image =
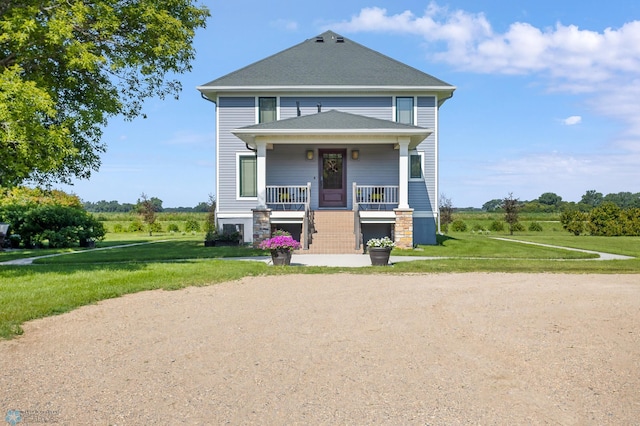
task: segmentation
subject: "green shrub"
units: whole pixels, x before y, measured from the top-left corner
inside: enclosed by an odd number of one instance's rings
[[[15,206],[11,210],[10,221],[13,232],[20,235],[25,247],[39,246],[47,241],[50,248],[69,247],[85,243],[90,239],[99,240],[105,236],[105,229],[103,223],[99,221],[80,207],[48,204],[35,206]],[[19,211],[23,211],[20,215],[16,216]]]
[[[623,228],[624,235],[629,236],[640,236],[640,208],[630,208],[623,210],[621,217],[624,224],[624,230]]]
[[[197,220],[193,219],[188,219],[185,224],[185,232],[199,232],[200,230],[200,224]]]
[[[167,227],[167,231],[170,232],[179,232],[179,228],[177,224],[173,223],[170,223]]]
[[[588,214],[578,210],[566,210],[561,214],[560,221],[564,229],[573,234],[577,236],[585,231],[585,223],[588,217]]]
[[[484,232],[485,229],[484,228],[481,224],[477,224],[477,223],[472,226],[472,231],[477,232]]]
[[[503,221],[495,220],[490,224],[489,229],[491,231],[496,232],[500,232],[504,231],[504,223]]]
[[[451,227],[452,231],[457,232],[464,232],[467,230],[467,226],[465,222],[459,219],[452,222]]]
[[[118,223],[115,223],[113,227],[113,232],[116,233],[120,233],[124,232],[124,228],[122,224]]]
[[[525,230],[525,229],[524,225],[520,222],[516,222],[512,224],[511,228],[513,232],[521,232]]]
[[[155,222],[149,225],[149,227],[151,232],[162,232],[162,226],[159,222]]]
[[[130,223],[128,228],[129,232],[142,232],[144,231],[144,227],[143,223],[139,220],[134,220],[134,221]]]
[[[592,210],[589,215],[589,220],[588,227],[591,234],[598,236],[617,236],[622,235],[623,229],[621,221],[621,208],[612,202],[605,202]]]
[[[528,228],[529,231],[534,232],[542,232],[543,230],[543,228],[541,224],[537,222],[533,221],[535,222],[531,222]]]

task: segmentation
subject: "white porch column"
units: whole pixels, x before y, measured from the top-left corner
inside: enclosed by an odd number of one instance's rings
[[[257,196],[258,208],[266,208],[266,142],[262,141],[256,140],[257,168]]]
[[[398,209],[409,209],[408,198],[408,187],[409,165],[409,152],[408,147],[410,142],[409,138],[398,138],[399,154],[399,195],[398,193],[399,200]]]

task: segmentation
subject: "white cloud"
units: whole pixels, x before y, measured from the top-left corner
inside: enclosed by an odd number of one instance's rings
[[[279,19],[277,20],[269,22],[272,27],[280,29],[284,29],[288,31],[296,31],[298,28],[298,23],[295,21],[287,20],[283,19]]]
[[[563,124],[570,126],[575,125],[581,123],[582,119],[582,117],[580,116],[571,116],[562,120]]]
[[[560,23],[548,28],[538,28],[526,22],[514,22],[502,33],[496,32],[484,13],[473,13],[462,10],[451,10],[432,2],[420,17],[409,10],[390,15],[386,9],[375,7],[363,9],[349,20],[329,26],[337,31],[352,32],[387,32],[418,35],[427,42],[430,59],[450,64],[460,70],[478,73],[531,75],[543,82],[551,93],[588,94],[587,103],[594,112],[625,124],[624,131],[619,136],[625,146],[640,147],[640,47],[640,21],[630,21],[618,28],[606,28],[601,31],[584,30],[575,25],[565,25]],[[577,124],[576,117],[570,117],[563,122],[568,125]]]

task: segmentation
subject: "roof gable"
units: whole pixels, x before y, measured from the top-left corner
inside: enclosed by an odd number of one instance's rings
[[[456,88],[441,80],[330,31],[326,31],[322,34],[205,84],[198,88],[202,91],[215,91],[226,88],[323,86],[368,87],[385,87],[431,88],[452,91]]]

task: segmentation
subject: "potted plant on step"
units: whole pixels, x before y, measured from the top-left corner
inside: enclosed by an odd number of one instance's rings
[[[373,238],[367,241],[367,250],[369,254],[371,262],[373,266],[385,266],[389,264],[389,260],[391,251],[395,244],[389,237],[386,236],[382,238]]]
[[[261,249],[270,250],[272,258],[273,265],[290,265],[292,253],[293,250],[301,248],[301,244],[288,234],[284,232],[276,232],[272,237],[261,242],[259,246]]]

